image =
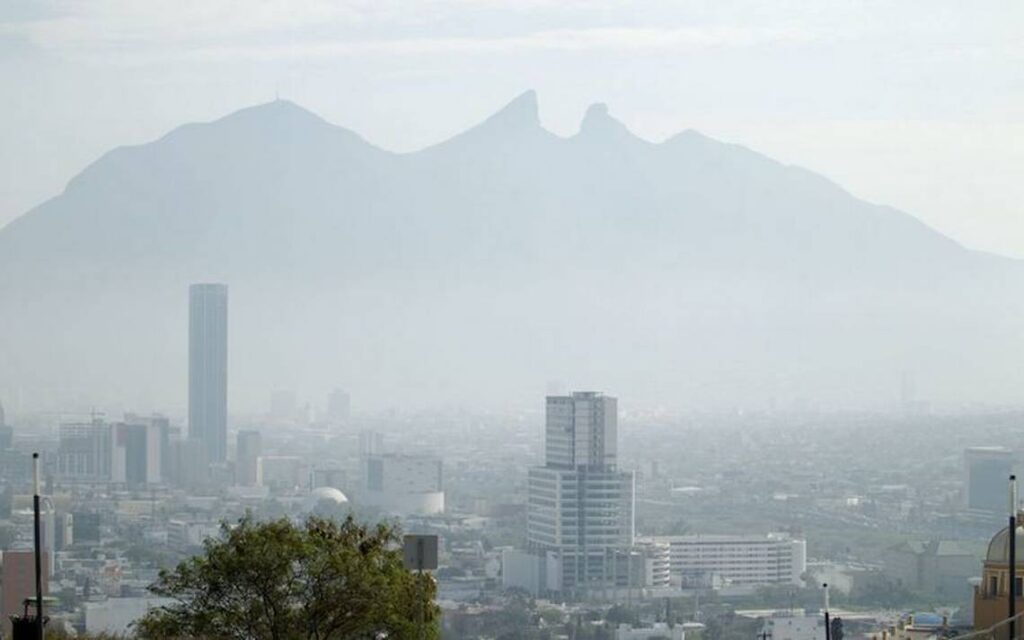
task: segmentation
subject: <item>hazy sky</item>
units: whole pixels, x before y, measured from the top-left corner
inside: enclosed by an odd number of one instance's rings
[[[182,122],[211,119],[280,94],[388,149],[411,150],[442,139],[478,121],[527,88],[539,91],[542,122],[555,133],[573,134],[588,103],[602,101],[638,134],[655,141],[691,127],[823,173],[863,198],[903,208],[971,247],[1024,257],[1024,3],[1014,0],[988,2],[835,0],[730,3],[719,0],[616,3],[563,0],[286,1],[174,0],[3,0],[0,13],[0,226],[62,189],[67,180],[110,147],[152,140]]]

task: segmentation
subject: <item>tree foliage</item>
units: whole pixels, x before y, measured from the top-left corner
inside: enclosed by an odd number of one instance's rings
[[[640,617],[638,611],[631,607],[621,604],[616,604],[609,608],[605,615],[605,619],[610,623],[614,625],[625,624],[634,625],[639,625],[640,621]]]
[[[221,537],[205,542],[205,552],[163,572],[150,590],[177,602],[151,611],[135,625],[137,633],[144,638],[163,639],[188,637],[289,640],[368,639],[394,639],[419,638],[419,619],[425,626],[424,639],[438,638],[438,608],[432,604],[436,586],[430,576],[413,574],[403,567],[398,530],[384,523],[370,528],[349,517],[341,522],[310,517],[303,528],[283,519],[260,523],[245,517],[234,528],[223,524]]]

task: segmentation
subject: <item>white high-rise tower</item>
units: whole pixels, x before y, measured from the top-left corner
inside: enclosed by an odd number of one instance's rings
[[[545,464],[529,470],[529,486],[527,536],[530,553],[539,557],[544,568],[544,590],[581,592],[629,584],[628,571],[620,571],[620,559],[627,555],[634,542],[634,516],[635,482],[632,472],[621,472],[616,469],[617,447],[617,399],[593,392],[576,392],[569,396],[551,396],[547,398]]]

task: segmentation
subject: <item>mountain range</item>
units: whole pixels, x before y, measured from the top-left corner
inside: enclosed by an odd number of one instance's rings
[[[63,192],[0,229],[0,397],[16,395],[25,406],[99,405],[180,411],[185,402],[188,283],[225,281],[231,290],[231,404],[238,411],[260,410],[273,388],[290,388],[317,402],[333,386],[351,389],[357,407],[538,405],[546,388],[596,388],[620,396],[624,405],[688,408],[884,407],[906,399],[908,376],[915,381],[918,397],[946,407],[971,402],[1014,404],[1021,386],[1021,262],[966,249],[901,210],[864,202],[818,174],[688,130],[657,143],[641,140],[599,103],[588,108],[577,134],[562,138],[541,127],[535,93],[527,91],[482,123],[448,140],[413,153],[392,153],[285,100],[244,109],[213,122],[185,125],[150,143],[111,150],[71,180]]]

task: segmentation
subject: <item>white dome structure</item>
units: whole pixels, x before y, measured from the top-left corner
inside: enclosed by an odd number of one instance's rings
[[[331,510],[346,505],[349,501],[345,494],[338,489],[324,486],[312,490],[304,502],[303,507],[305,512],[310,513],[327,510]]]

